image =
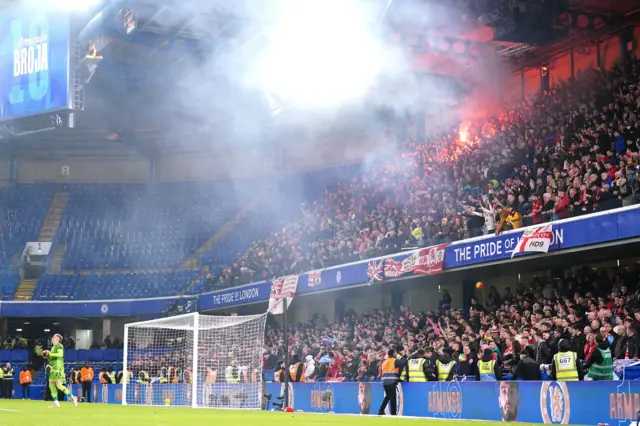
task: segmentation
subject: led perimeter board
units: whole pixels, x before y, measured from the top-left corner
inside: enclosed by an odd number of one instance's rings
[[[66,13],[18,7],[0,9],[0,122],[45,113],[71,109],[72,93],[71,38],[70,15]]]

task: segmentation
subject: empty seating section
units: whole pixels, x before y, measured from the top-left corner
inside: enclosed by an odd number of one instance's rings
[[[5,363],[9,362],[14,363],[25,363],[29,361],[29,351],[25,349],[15,349],[11,350],[0,350],[0,363]]]
[[[58,232],[58,241],[67,245],[63,263],[64,270],[126,269],[144,269],[177,268],[209,238],[215,231],[235,214],[239,207],[228,195],[228,183],[160,183],[153,185],[114,185],[106,184],[74,185],[69,188],[71,195],[70,201]]]
[[[0,269],[10,268],[13,257],[17,254],[22,252],[26,242],[36,240],[53,194],[54,186],[45,184],[32,185],[26,184],[21,184],[0,189],[0,265]]]
[[[54,238],[51,258],[55,256],[62,272],[57,274],[46,273],[39,279],[33,295],[33,300],[103,300],[168,296],[184,292],[195,293],[203,291],[202,268],[215,273],[225,266],[232,264],[239,253],[244,253],[256,241],[263,240],[299,218],[301,214],[300,202],[320,199],[326,188],[341,175],[353,175],[359,167],[349,166],[288,177],[276,183],[222,181],[137,184],[22,184],[0,189],[0,204],[3,214],[0,218],[0,300],[12,299],[20,282],[17,268],[19,256],[26,242],[36,241],[54,194],[63,191],[69,193],[69,200],[63,212]],[[253,207],[235,225],[216,235],[217,231],[250,203]],[[199,253],[198,248],[205,246],[206,252]],[[197,262],[189,260],[191,256],[197,256]],[[208,242],[215,235],[214,243]]]
[[[19,275],[16,273],[0,273],[0,300],[7,300],[12,299],[17,287],[19,283]]]
[[[33,296],[34,300],[98,300],[140,298],[167,296],[181,293],[191,282],[199,276],[199,271],[169,271],[149,272],[139,271],[141,272],[95,273],[46,275],[41,278]]]

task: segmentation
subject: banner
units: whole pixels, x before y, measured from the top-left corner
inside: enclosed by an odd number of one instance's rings
[[[417,250],[407,256],[403,261],[395,257],[384,259],[384,278],[388,278],[399,277],[403,275],[412,273],[418,275],[427,275],[438,274],[442,272],[444,264],[445,250],[449,243]]]
[[[413,273],[419,275],[427,275],[438,274],[442,272],[444,264],[445,250],[449,244],[443,244],[420,250],[412,255],[416,257]]]
[[[640,206],[636,205],[611,211],[553,222],[550,241],[548,249],[549,252],[598,244],[640,237]],[[539,226],[510,231],[497,236],[487,236],[471,240],[465,240],[453,243],[447,247],[444,262],[444,268],[448,269],[489,262],[511,259],[513,253],[527,229],[539,229]]]
[[[518,241],[518,242],[512,253],[511,258],[520,253],[537,252],[547,253],[551,244],[553,233],[552,225],[550,224],[544,226],[526,229]]]
[[[282,314],[284,309],[284,304],[283,300],[286,299],[287,303],[287,308],[295,296],[298,283],[298,275],[291,275],[272,280],[268,312],[274,315]]]
[[[307,272],[308,287],[316,287],[322,284],[322,271],[320,270],[316,270],[308,273]]]
[[[268,300],[271,286],[269,282],[260,282],[251,284],[200,295],[198,299],[198,310],[204,310],[213,309],[259,302]]]
[[[491,382],[450,382],[400,383],[397,388],[397,403],[399,416],[445,419],[521,422],[543,424],[595,424],[626,425],[636,420],[640,406],[640,381],[563,382],[495,381]],[[345,383],[322,382],[318,383],[290,383],[290,404],[294,410],[306,413],[329,413],[363,415],[376,415],[385,395],[381,382],[351,382]],[[168,398],[171,405],[188,405],[189,385],[157,385],[145,386],[132,384],[127,387],[127,399],[129,403],[150,403],[162,406]],[[93,384],[93,402],[122,404],[122,385],[101,385]],[[237,385],[214,384],[212,391],[229,393],[229,404],[233,403],[234,394],[242,393],[245,386],[249,389],[252,385]],[[270,403],[276,402],[282,388],[280,383],[267,383],[264,394],[271,395]],[[81,385],[72,385],[73,395],[81,395]],[[205,390],[199,402],[207,395]],[[275,407],[270,405],[265,407],[269,410]]]

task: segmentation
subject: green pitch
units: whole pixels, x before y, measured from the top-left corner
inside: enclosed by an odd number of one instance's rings
[[[397,425],[397,420],[367,416],[348,416],[295,413],[267,412],[196,409],[172,407],[147,407],[93,404],[81,404],[76,408],[70,403],[62,401],[59,409],[48,408],[51,403],[40,401],[0,400],[0,426],[20,426],[42,424],[49,424],[56,419],[70,425],[111,426],[126,426],[130,425],[141,426],[201,426],[222,425],[245,426],[364,426],[389,425],[391,420]],[[467,422],[424,419],[403,419],[400,424],[414,426],[430,425],[435,426],[461,426]],[[473,422],[474,426],[496,425],[500,422]]]

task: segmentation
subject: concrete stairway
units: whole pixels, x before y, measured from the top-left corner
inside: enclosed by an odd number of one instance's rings
[[[50,255],[49,268],[49,272],[53,274],[58,274],[62,272],[62,261],[66,252],[66,248],[67,248],[65,244],[57,244]]]
[[[23,301],[31,301],[37,284],[37,280],[33,279],[22,279],[19,284],[17,288],[15,293],[14,300]]]
[[[52,242],[57,233],[62,218],[69,201],[70,194],[65,191],[55,192],[38,236],[38,241],[43,242]]]
[[[244,208],[230,220],[221,227],[193,254],[187,258],[181,266],[181,269],[194,269],[198,267],[198,258],[207,252],[222,238],[245,218],[247,214],[254,209],[254,205],[252,204]]]

